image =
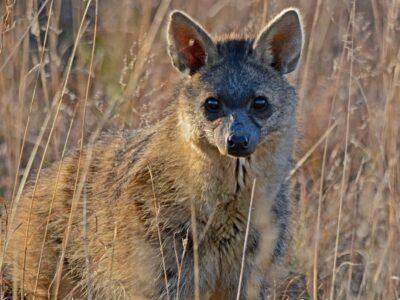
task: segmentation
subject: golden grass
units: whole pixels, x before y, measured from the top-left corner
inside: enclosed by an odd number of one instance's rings
[[[317,0],[186,1],[182,0],[92,1],[68,0],[24,1],[2,0],[0,4],[0,195],[2,200],[1,248],[7,245],[7,225],[20,198],[27,179],[39,180],[40,170],[56,160],[61,163],[67,149],[78,148],[93,141],[104,128],[136,128],[158,120],[171,99],[178,76],[170,64],[165,45],[165,17],[170,8],[185,9],[214,34],[241,29],[254,33],[271,17],[287,6],[297,6],[301,10],[306,27],[306,40],[301,67],[288,77],[299,90],[299,137],[296,155],[298,163],[290,176],[297,184],[299,191],[293,215],[293,241],[286,263],[307,274],[309,292],[316,299],[395,299],[400,296],[400,84],[400,4],[398,0],[345,0],[339,1]],[[7,294],[8,280],[0,276],[0,298]],[[82,184],[77,180],[74,199],[82,193]]]

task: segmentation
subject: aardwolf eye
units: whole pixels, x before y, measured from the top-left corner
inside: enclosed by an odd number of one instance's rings
[[[219,111],[221,107],[220,103],[218,99],[214,98],[210,97],[212,98],[209,98],[205,101],[204,106],[207,111],[211,113],[215,113],[219,112]]]
[[[254,110],[258,112],[262,112],[266,111],[269,107],[270,105],[267,99],[267,98],[260,96],[261,97],[256,97],[253,101],[252,106]]]

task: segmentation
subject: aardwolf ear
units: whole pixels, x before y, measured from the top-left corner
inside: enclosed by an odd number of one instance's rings
[[[277,70],[282,74],[290,73],[295,69],[299,61],[303,44],[303,26],[300,18],[299,13],[296,9],[291,8],[283,11],[276,17],[261,31],[256,39],[255,38],[253,49],[257,59],[263,63],[267,63]]]
[[[205,65],[214,62],[217,58],[217,48],[209,35],[203,28],[183,12],[179,11],[173,11],[171,14],[168,29],[168,50],[174,66],[180,71],[192,75]]]

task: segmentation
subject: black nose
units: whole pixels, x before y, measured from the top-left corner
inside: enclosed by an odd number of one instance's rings
[[[228,145],[229,149],[234,150],[243,150],[248,148],[249,146],[249,138],[246,136],[236,135],[232,135],[228,137]]]

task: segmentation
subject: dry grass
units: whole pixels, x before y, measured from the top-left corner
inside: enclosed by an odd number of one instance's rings
[[[65,149],[79,148],[105,128],[136,128],[157,120],[172,97],[177,74],[171,66],[166,51],[164,33],[165,16],[169,8],[181,8],[194,16],[214,34],[241,29],[254,32],[282,8],[296,5],[303,13],[307,36],[301,68],[289,78],[299,91],[299,139],[297,157],[300,162],[292,175],[299,187],[299,195],[294,214],[293,239],[287,262],[307,274],[309,293],[322,299],[395,299],[400,296],[400,40],[400,2],[396,0],[345,0],[339,1],[317,0],[269,0],[236,1],[232,0],[170,1],[132,1],[28,0],[24,1],[2,0],[0,6],[0,194],[2,209],[1,237],[2,247],[6,244],[7,222],[12,215],[12,206],[17,204],[27,178],[34,178],[33,172],[64,156]],[[6,295],[7,282],[2,278],[0,296]]]

